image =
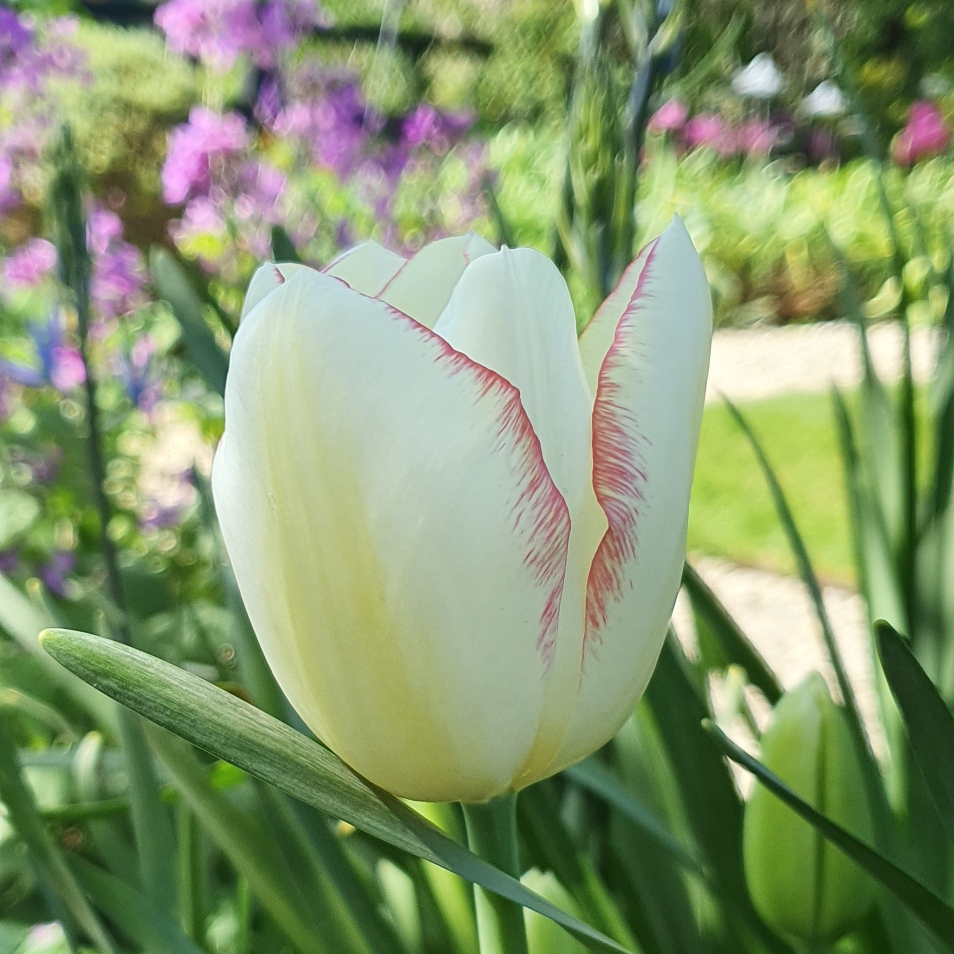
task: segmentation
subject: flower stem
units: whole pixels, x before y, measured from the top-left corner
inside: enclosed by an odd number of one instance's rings
[[[509,793],[484,804],[462,804],[469,846],[472,852],[515,878],[520,878],[516,820],[516,793]],[[528,954],[523,910],[521,906],[474,886],[480,954]]]

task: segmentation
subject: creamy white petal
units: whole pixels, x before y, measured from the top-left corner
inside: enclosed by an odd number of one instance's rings
[[[628,266],[614,289],[598,309],[580,336],[579,346],[586,379],[592,394],[596,394],[599,374],[606,356],[612,344],[620,319],[630,303],[649,255],[656,244],[657,239],[645,246],[634,261]]]
[[[494,246],[479,236],[471,233],[466,235],[441,239],[426,245],[401,267],[377,296],[400,311],[429,328],[433,328],[448,302],[455,286],[468,265],[479,257],[494,252]]]
[[[558,752],[568,727],[579,682],[584,628],[586,581],[591,561],[608,524],[593,491],[591,437],[592,399],[584,378],[577,338],[573,307],[565,281],[549,258],[530,248],[507,249],[481,257],[466,268],[434,330],[453,347],[508,380],[519,392],[521,401],[540,444],[548,472],[568,505],[572,528],[559,625],[553,644],[549,646],[548,701],[537,742],[520,778],[538,778]]]
[[[250,312],[273,291],[284,283],[291,275],[304,266],[294,263],[267,263],[257,269],[248,287],[240,318],[242,322]]]
[[[676,219],[649,251],[628,305],[623,311],[600,371],[593,417],[594,486],[610,525],[590,569],[582,681],[571,728],[556,766],[570,765],[607,741],[631,711],[649,679],[664,638],[681,577],[684,556],[689,497],[705,391],[711,336],[711,303],[704,270],[681,221]]]
[[[323,272],[344,280],[350,287],[364,295],[376,297],[400,269],[405,265],[407,260],[397,254],[386,249],[374,241],[368,241],[345,251],[324,268]]]
[[[256,633],[279,682],[304,719],[329,746],[369,779],[400,795],[423,800],[482,800],[508,788],[532,748],[547,690],[544,648],[555,629],[569,536],[569,514],[544,465],[538,442],[512,385],[463,356],[415,321],[323,274],[302,270],[249,316],[236,335],[226,391],[226,432],[213,467],[213,491],[229,554]]]

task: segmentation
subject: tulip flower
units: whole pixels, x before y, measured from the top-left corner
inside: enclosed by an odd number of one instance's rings
[[[479,802],[519,789],[578,761],[612,738],[648,683],[667,629],[683,566],[689,494],[703,403],[711,334],[711,303],[702,264],[678,219],[632,263],[579,339],[567,284],[548,258],[529,248],[497,249],[474,235],[430,243],[408,261],[372,243],[356,247],[321,271],[298,265],[265,265],[252,280],[232,352],[225,397],[226,429],[213,466],[213,490],[226,545],[255,632],[279,683],[307,725],[340,757],[378,786],[414,800]]]
[[[743,843],[745,874],[754,905],[766,923],[783,936],[810,945],[831,943],[839,938],[865,916],[873,901],[873,886],[866,873],[773,794],[759,784],[747,803],[744,820]],[[803,800],[866,843],[871,843],[872,823],[861,765],[844,711],[833,702],[823,678],[815,672],[796,688],[785,694],[775,707],[772,723],[762,737],[762,762]]]

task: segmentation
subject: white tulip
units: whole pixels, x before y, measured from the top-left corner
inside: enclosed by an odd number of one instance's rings
[[[225,399],[226,430],[212,468],[214,496],[230,558],[255,631],[279,683],[307,725],[336,753],[375,784],[412,800],[479,802],[537,781],[581,759],[612,738],[649,681],[666,632],[683,566],[689,495],[705,389],[711,334],[711,304],[703,267],[678,218],[631,266],[579,339],[566,283],[549,259],[532,249],[496,249],[475,235],[436,241],[407,261],[373,243],[357,246],[320,272],[303,266],[264,265],[253,279],[231,356]]]
[[[731,84],[733,91],[740,96],[761,99],[772,99],[784,90],[787,82],[770,55],[762,53],[754,57],[746,67],[737,71],[734,75]]]
[[[847,108],[847,101],[845,96],[837,85],[831,81],[826,80],[820,83],[809,96],[805,97],[801,104],[801,112],[810,117],[834,117],[845,114]]]

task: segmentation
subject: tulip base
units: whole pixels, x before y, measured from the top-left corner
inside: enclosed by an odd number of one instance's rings
[[[494,799],[484,804],[462,804],[469,846],[472,852],[518,880],[520,876],[516,822],[516,794],[511,793]],[[480,954],[528,954],[523,907],[474,886]]]

